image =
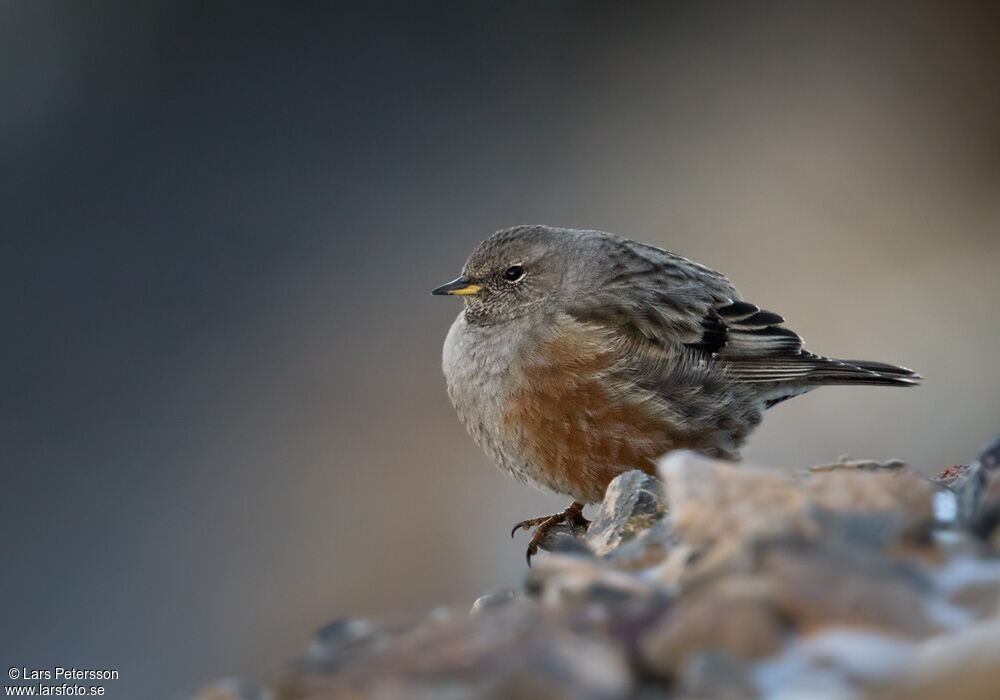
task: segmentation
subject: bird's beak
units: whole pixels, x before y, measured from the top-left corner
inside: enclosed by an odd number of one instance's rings
[[[473,295],[478,294],[481,289],[481,285],[471,284],[467,276],[463,275],[458,278],[450,282],[435,289],[431,293],[434,295]]]

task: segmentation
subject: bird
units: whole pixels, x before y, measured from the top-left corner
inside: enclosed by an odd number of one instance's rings
[[[459,296],[464,306],[446,335],[441,362],[450,400],[470,436],[501,469],[515,479],[574,499],[562,513],[519,521],[510,534],[536,527],[525,554],[529,565],[546,533],[561,522],[585,528],[584,505],[599,502],[613,477],[635,468],[654,475],[656,459],[673,450],[688,449],[719,459],[738,460],[740,448],[770,407],[824,385],[914,386],[923,379],[911,369],[880,362],[834,359],[809,352],[780,315],[747,302],[724,275],[672,252],[602,231],[525,225],[498,230],[475,247],[456,279],[433,290],[431,294]]]

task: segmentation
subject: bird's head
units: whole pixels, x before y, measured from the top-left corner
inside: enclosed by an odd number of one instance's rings
[[[466,306],[466,318],[469,322],[483,324],[501,323],[538,311],[555,309],[579,275],[575,273],[580,265],[580,255],[584,250],[581,239],[582,232],[541,226],[520,226],[499,231],[480,243],[466,261],[460,277],[434,290],[431,294],[461,296]]]

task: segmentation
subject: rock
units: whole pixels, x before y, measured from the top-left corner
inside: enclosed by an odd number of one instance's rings
[[[899,536],[921,537],[926,533],[933,519],[933,487],[929,481],[914,473],[902,470],[892,473],[871,473],[840,471],[816,474],[813,478],[799,480],[809,500],[810,506],[844,514],[878,514],[897,521]]]
[[[740,659],[758,659],[774,654],[782,645],[782,623],[778,616],[765,581],[749,577],[733,577],[715,583],[687,596],[670,607],[659,622],[650,628],[639,642],[640,658],[649,672],[666,677],[672,677],[692,655],[706,652],[722,652]]]
[[[934,700],[945,697],[949,700],[992,700],[997,697],[997,690],[1000,686],[1000,620],[994,619],[986,623],[971,625],[964,629],[927,641],[918,647],[905,668],[898,673],[894,683],[880,694],[886,700]]]
[[[927,574],[933,584],[934,588],[960,609],[968,611],[973,620],[996,616],[1000,611],[1000,558],[981,556],[982,548],[976,541],[954,540],[945,545],[947,556],[941,564],[928,570]]]
[[[629,694],[634,683],[628,660],[623,648],[600,639],[567,635],[544,647],[542,654],[534,659],[533,667],[537,669],[535,677],[541,682],[534,683],[536,690],[545,690],[534,695],[539,698],[622,698]],[[506,697],[528,697],[527,693],[513,693]]]
[[[653,595],[656,591],[656,584],[606,566],[596,560],[566,555],[553,555],[532,567],[526,575],[525,590],[548,604],[583,603],[592,600],[599,600],[606,603],[628,599],[639,596]]]
[[[988,472],[993,473],[1000,471],[1000,436],[997,436],[990,445],[987,446],[980,454],[975,463],[982,469]]]
[[[732,655],[716,651],[694,653],[688,657],[681,667],[677,681],[678,689],[682,697],[710,700],[743,700],[757,695],[750,672],[750,664]]]
[[[548,530],[538,544],[539,548],[552,553],[573,554],[584,556],[594,556],[586,541],[587,528],[583,526],[565,523],[561,523]]]
[[[512,589],[504,589],[499,591],[491,592],[476,599],[470,611],[470,615],[476,615],[495,610],[499,608],[515,602],[523,596],[522,592]]]
[[[492,698],[505,697],[544,698],[592,698],[596,700],[627,697],[634,682],[623,647],[612,637],[601,633],[604,624],[564,611],[546,611],[529,600],[474,616],[440,621],[428,620],[394,637],[379,653],[332,673],[301,670],[288,676],[280,689],[282,698],[415,698],[426,697]]]
[[[824,517],[823,513],[879,515],[885,520],[881,525],[892,523],[891,532],[879,534],[879,539],[895,536],[924,536],[933,520],[933,488],[928,481],[912,473],[872,473],[864,471],[837,470],[793,478],[771,472],[736,467],[687,452],[677,452],[663,459],[660,470],[666,484],[674,530],[683,541],[696,546],[728,540],[748,541],[793,535],[815,540],[827,533],[824,524],[838,522]]]
[[[853,549],[840,543],[816,545],[796,543],[772,545],[761,556],[760,568],[767,580],[776,608],[796,629],[805,633],[832,626],[844,626],[871,629],[907,637],[923,637],[942,631],[942,622],[931,618],[931,603],[946,604],[944,598],[938,599],[931,592],[931,583],[914,567],[886,558],[865,547]]]
[[[892,472],[897,471],[906,467],[906,462],[896,459],[881,462],[872,460],[855,460],[846,455],[842,455],[836,463],[810,467],[809,471],[814,472],[845,471],[861,470],[864,471],[885,471]]]
[[[657,479],[637,470],[618,475],[609,485],[605,497],[587,532],[587,540],[590,547],[598,556],[605,557],[617,553],[623,543],[631,541],[644,534],[655,524],[661,521],[667,512],[662,492],[662,485]]]
[[[950,487],[957,497],[957,519],[960,524],[982,539],[989,540],[1000,523],[1000,437],[997,437],[979,456],[975,462],[951,480]],[[1000,545],[1000,541],[994,541],[994,547]]]
[[[955,481],[963,476],[969,469],[971,465],[952,465],[938,474],[935,478],[935,482],[940,486],[950,487]]]
[[[679,546],[679,542],[674,535],[669,519],[664,518],[656,522],[648,529],[640,533],[633,539],[624,542],[604,555],[605,564],[619,570],[632,571],[644,571],[666,560],[675,547]]]
[[[468,607],[442,606],[427,614],[335,622],[321,629],[306,654],[268,689],[241,681],[224,681],[202,689],[201,700],[457,698],[725,698],[856,697],[970,700],[995,696],[1000,677],[1000,527],[1000,441],[968,468],[950,469],[937,480],[926,479],[897,460],[882,462],[849,459],[791,474],[733,465],[682,452],[666,457],[659,467],[660,480],[635,471],[614,479],[587,532],[570,526],[556,527],[543,544],[552,552],[525,571],[524,586],[487,593]]]
[[[754,543],[783,536],[816,537],[822,532],[806,511],[808,500],[803,489],[786,477],[758,470],[742,469],[689,452],[675,452],[661,460],[659,471],[665,486],[673,531],[684,546],[676,549],[656,572],[664,584],[679,586],[683,592],[720,576],[750,573],[754,566]]]
[[[810,541],[848,540],[852,546],[925,548],[928,558],[934,554],[928,535],[934,522],[934,488],[928,480],[902,469],[888,473],[866,470],[836,470],[792,476],[747,468],[740,468],[683,451],[666,457],[661,464],[674,534],[692,550],[676,582],[684,587],[713,576],[752,570],[756,550],[762,544],[776,539]]]
[[[393,636],[415,626],[419,620],[408,616],[376,621],[370,620],[338,620],[330,623],[317,631],[309,647],[303,662],[317,669],[331,670],[354,662],[377,652],[385,647]]]
[[[751,670],[757,696],[764,698],[846,698],[879,697],[874,691],[888,687],[907,672],[918,648],[916,642],[870,631],[833,627],[805,637],[793,636],[779,654],[754,664]]]

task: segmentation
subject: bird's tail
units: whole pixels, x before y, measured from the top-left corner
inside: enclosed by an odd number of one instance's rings
[[[921,375],[907,368],[879,362],[855,360],[843,360],[814,356],[812,363],[813,367],[804,377],[805,383],[812,386],[831,385],[916,386],[922,381]]]
[[[901,387],[918,385],[923,379],[919,374],[907,368],[873,361],[845,360],[829,358],[803,352],[800,361],[807,363],[808,369],[800,373],[797,378],[772,383],[765,393],[765,406],[769,408],[795,396],[808,392],[820,386],[840,385],[895,386]]]

